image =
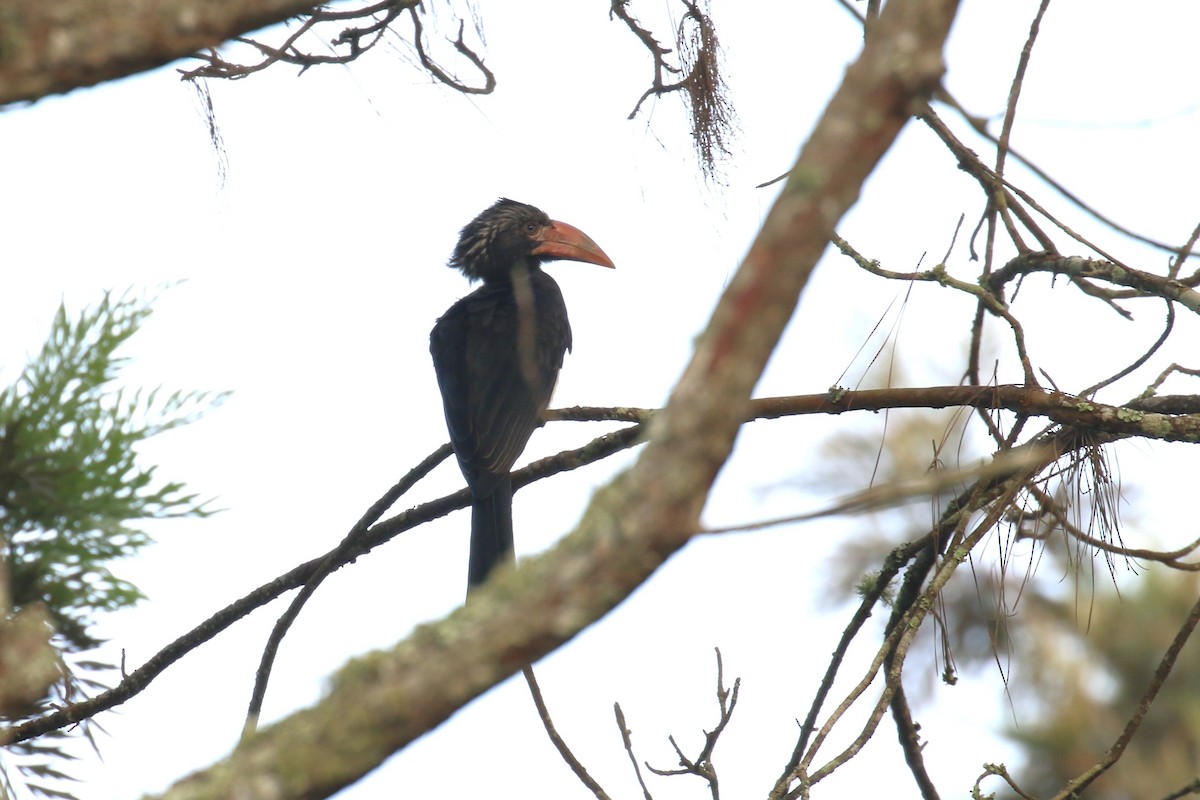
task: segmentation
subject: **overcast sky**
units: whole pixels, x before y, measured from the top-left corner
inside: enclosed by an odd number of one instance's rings
[[[625,119],[652,76],[644,50],[601,4],[539,1],[484,16],[487,62],[500,81],[494,96],[461,97],[421,73],[404,43],[382,46],[349,68],[272,69],[239,82],[210,84],[228,162],[225,180],[194,91],[170,68],[1,114],[0,378],[7,382],[44,337],[59,301],[76,310],[110,290],[161,291],[154,316],[129,347],[128,384],[234,391],[221,409],[145,447],[146,460],[226,509],[213,519],[153,524],[158,544],[118,570],[150,596],[138,609],[105,618],[98,631],[132,668],[227,603],[336,544],[369,504],[446,438],[426,337],[436,317],[469,288],[445,263],[460,227],[500,195],[531,203],[589,233],[617,263],[615,272],[567,262],[549,267],[563,288],[576,337],[553,404],[656,406],[665,399],[711,309],[777,192],[752,187],[785,171],[861,43],[861,30],[835,1],[768,2],[715,13],[741,130],[719,187],[699,178],[677,99],[648,102],[636,120]],[[695,542],[609,617],[537,667],[559,729],[599,780],[617,796],[637,796],[611,709],[620,700],[642,758],[671,767],[670,734],[692,751],[715,721],[713,646],[723,648],[727,678],[742,677],[742,703],[716,754],[729,797],[761,796],[778,774],[846,615],[820,602],[829,555],[860,527],[842,519]],[[1058,0],[1050,8],[1023,93],[1014,144],[1075,191],[1141,233],[1181,243],[1198,219],[1197,7],[1186,0],[1146,4]],[[396,539],[325,582],[281,648],[263,714],[268,722],[316,700],[327,677],[351,656],[389,645],[463,601],[469,516],[461,511]],[[264,639],[283,606],[276,602],[191,654],[118,710],[100,716],[102,761],[89,754],[71,767],[84,800],[132,799],[225,756],[236,741]],[[519,677],[488,693],[345,794],[354,798],[586,797],[552,750]],[[944,253],[961,213],[972,227],[981,209],[978,190],[925,128],[911,124],[839,230],[865,254],[901,271],[931,265]],[[841,258],[827,256],[759,389],[759,395],[812,393],[862,380],[867,358],[854,355],[904,288],[864,276]],[[803,489],[822,438],[846,425],[879,426],[880,419],[761,422],[747,428],[705,514],[717,525],[818,508],[833,496]],[[985,762],[1015,762],[1015,749],[985,732],[1008,714],[995,673],[971,674],[918,709],[930,767],[946,796],[964,796]],[[1035,3],[967,1],[950,40],[948,87],[971,112],[998,120]],[[541,552],[573,526],[591,491],[634,456],[629,454],[522,490],[514,503],[518,554]],[[931,285],[915,288],[902,322],[901,353],[917,375],[954,382],[963,351],[946,347],[975,307]],[[1065,319],[1050,301],[1028,330],[1039,361],[1068,392],[1103,376],[1071,340],[1118,323],[1112,314]],[[914,795],[889,729],[864,754],[877,766],[839,772],[818,796],[849,796],[886,778],[896,798]],[[1018,169],[1021,183],[1141,268],[1161,270],[1167,259],[1100,230]],[[606,429],[602,424],[558,423],[534,434],[524,461],[578,445]],[[447,461],[396,510],[461,487],[461,474]],[[1158,334],[1154,315],[1137,336],[1114,333],[1104,356],[1123,364]],[[1178,448],[1145,444],[1121,454],[1126,476],[1175,456]],[[653,785],[657,798],[698,797],[699,781],[679,777]],[[913,653],[911,675],[939,669],[931,653]],[[1155,475],[1167,491],[1179,488],[1187,468]],[[972,271],[961,241],[950,266]],[[1140,518],[1170,528],[1171,520],[1142,509]]]

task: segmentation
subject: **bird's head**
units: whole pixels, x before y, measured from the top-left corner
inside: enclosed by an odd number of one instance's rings
[[[506,278],[518,264],[531,269],[549,260],[573,260],[613,268],[614,264],[592,239],[575,227],[552,219],[537,207],[502,198],[463,227],[449,266],[459,269],[471,280],[482,279],[486,281]]]

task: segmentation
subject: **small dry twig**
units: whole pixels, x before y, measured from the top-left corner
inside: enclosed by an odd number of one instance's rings
[[[704,744],[699,754],[694,758],[686,757],[672,734],[668,738],[679,759],[679,769],[662,769],[656,768],[647,763],[646,767],[655,774],[662,776],[695,775],[704,779],[708,784],[713,800],[719,800],[719,780],[712,757],[716,744],[731,718],[736,705],[740,686],[740,678],[735,678],[732,687],[727,689],[724,684],[723,665],[720,649],[716,647],[717,673],[717,684],[716,693],[719,710],[719,720],[717,726],[711,731],[706,731]]]
[[[556,729],[531,666],[527,665],[523,669],[523,674],[528,685],[542,724],[555,748],[565,762],[580,781],[599,800],[609,800],[609,796],[576,757]]]
[[[255,38],[239,37],[233,40],[256,50],[260,59],[249,64],[227,59],[214,49],[196,55],[203,65],[180,71],[183,79],[193,81],[204,78],[241,79],[279,63],[296,65],[302,73],[314,66],[351,63],[379,44],[389,32],[394,32],[393,24],[406,10],[410,13],[413,26],[413,44],[420,64],[435,79],[464,94],[488,94],[494,90],[496,80],[479,55],[464,39],[465,20],[459,21],[457,38],[452,43],[456,52],[462,55],[483,80],[477,85],[459,79],[432,58],[426,48],[422,16],[426,12],[420,0],[383,0],[360,7],[342,10],[320,8],[302,17],[299,25],[279,44],[268,44]],[[326,42],[320,36],[321,29],[333,26],[343,27],[341,32]],[[307,37],[317,38],[327,52],[319,52],[303,47]]]

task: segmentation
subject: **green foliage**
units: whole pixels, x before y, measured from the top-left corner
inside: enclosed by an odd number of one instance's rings
[[[189,422],[224,396],[193,392],[127,391],[113,385],[126,360],[115,355],[151,313],[148,301],[126,295],[116,299],[110,295],[72,320],[64,307],[59,307],[43,350],[29,362],[14,384],[0,391],[0,529],[10,580],[11,605],[15,611],[38,601],[47,605],[66,650],[79,651],[96,645],[87,630],[94,612],[128,607],[142,598],[136,587],[111,573],[109,563],[134,554],[150,540],[134,523],[139,520],[211,513],[178,482],[157,482],[154,468],[138,464],[136,448],[151,436]]]

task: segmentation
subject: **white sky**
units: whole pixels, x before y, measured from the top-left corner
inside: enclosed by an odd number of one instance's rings
[[[752,186],[785,170],[860,43],[860,31],[836,2],[764,2],[715,16],[741,126],[725,189],[706,189],[696,173],[677,100],[651,102],[634,122],[625,119],[651,76],[646,54],[602,4],[538,2],[484,16],[488,63],[500,80],[494,96],[463,98],[414,70],[404,49],[380,48],[352,67],[315,69],[299,78],[286,67],[211,88],[230,163],[224,187],[194,92],[170,68],[0,115],[0,379],[11,380],[26,354],[39,346],[60,298],[76,310],[104,292],[174,283],[128,351],[130,384],[235,391],[222,409],[146,448],[146,459],[227,510],[211,520],[155,524],[156,545],[120,570],[151,597],[139,609],[106,618],[98,631],[134,667],[228,602],[336,544],[368,504],[446,438],[426,340],[433,321],[468,286],[444,264],[461,226],[500,194],[534,204],[589,233],[618,264],[615,273],[566,262],[549,268],[564,290],[576,335],[554,405],[658,405],[665,397],[705,319],[775,195]],[[858,529],[850,520],[695,542],[609,617],[537,667],[558,728],[600,782],[617,796],[638,796],[611,712],[620,700],[642,759],[671,767],[670,733],[691,752],[715,721],[713,646],[723,648],[727,679],[742,677],[742,702],[716,753],[728,797],[762,796],[778,774],[846,615],[817,604],[829,556]],[[1198,219],[1197,7],[1186,0],[1148,4],[1058,0],[1050,8],[1023,93],[1014,144],[1075,191],[1136,230],[1181,243]],[[463,600],[468,517],[458,512],[390,543],[327,580],[284,642],[266,699],[268,721],[317,700],[325,678],[350,656],[393,643]],[[126,798],[157,790],[226,754],[237,739],[262,645],[283,604],[276,602],[191,654],[118,710],[101,716],[103,762],[88,754],[72,768],[84,800]],[[346,793],[350,797],[587,797],[549,746],[520,678],[490,692]],[[933,265],[945,250],[960,213],[974,226],[980,193],[923,126],[912,124],[839,230],[864,253],[898,270]],[[901,287],[869,279],[832,255],[820,268],[758,394],[819,393],[836,381]],[[705,515],[718,525],[814,508],[831,498],[799,491],[822,437],[847,425],[879,426],[881,419],[760,422],[746,431]],[[1095,312],[1063,282],[1027,320],[1035,359],[1069,392],[1106,374],[1084,352],[1123,366],[1158,335],[1162,306],[1138,308],[1141,327]],[[945,796],[964,796],[985,761],[1015,763],[1014,749],[987,734],[1007,713],[995,674],[971,675],[918,708],[930,767]],[[973,113],[999,118],[1035,2],[966,2],[948,48],[950,89]],[[913,371],[953,382],[963,361],[956,339],[974,306],[933,286],[917,286],[904,317],[901,350]],[[590,493],[631,455],[522,490],[515,503],[518,554],[540,552],[573,526]],[[886,781],[894,798],[915,796],[887,722],[863,759],[821,785],[815,796],[849,796]],[[1141,268],[1161,270],[1167,259],[1101,231],[1018,170],[1020,184]],[[582,443],[604,427],[562,423],[536,433],[526,460]],[[1121,452],[1126,481],[1151,463],[1172,464],[1182,448],[1143,444]],[[448,461],[399,508],[457,489],[462,478]],[[659,800],[698,796],[700,781],[678,777],[651,785]],[[1126,399],[1181,350],[1104,399]],[[1189,467],[1153,472],[1164,491],[1179,490]],[[1148,505],[1138,516],[1167,537],[1173,521]],[[930,653],[913,653],[911,675],[938,668]],[[962,240],[950,266],[971,275]],[[1194,341],[1194,321],[1180,318],[1180,341]],[[841,382],[854,386],[866,364],[861,358]]]

